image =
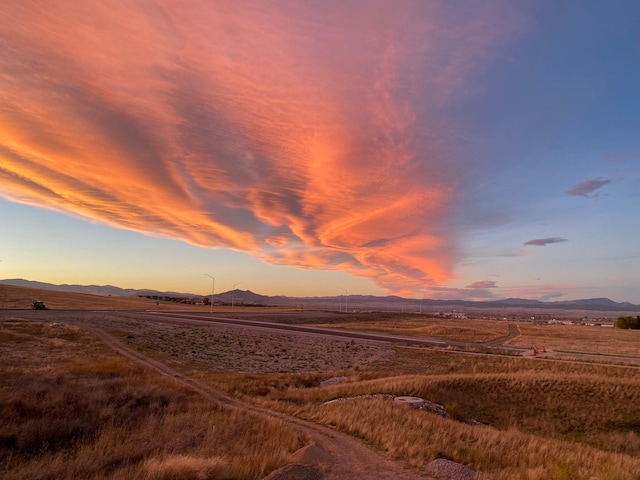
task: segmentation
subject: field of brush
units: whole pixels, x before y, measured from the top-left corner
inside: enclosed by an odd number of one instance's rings
[[[595,327],[518,324],[520,335],[507,341],[512,346],[546,345],[548,349],[568,353],[561,357],[543,357],[477,354],[472,351],[381,346],[344,340],[304,341],[301,337],[236,329],[229,326],[191,327],[139,321],[101,314],[94,321],[136,349],[191,377],[248,402],[333,427],[357,437],[401,461],[420,468],[435,458],[453,459],[482,473],[482,479],[580,479],[619,480],[640,478],[640,371],[632,364],[639,356],[640,332]],[[9,317],[0,313],[0,477],[10,479],[54,478],[135,479],[258,479],[284,463],[289,454],[305,444],[305,439],[281,422],[230,412],[116,354],[81,329],[65,322],[62,315],[51,310],[45,320],[27,320],[16,314]],[[295,315],[264,315],[270,320],[437,337],[473,343],[506,336],[509,330],[506,321],[446,320],[414,315],[332,315],[301,312]],[[446,416],[391,401],[392,396],[417,396],[443,406]],[[583,360],[582,353],[603,361]],[[627,356],[612,360],[606,354]]]
[[[140,479],[261,478],[268,472],[284,464],[289,454],[305,444],[304,439],[281,423],[227,410],[114,353],[79,328],[63,324],[6,317],[0,315],[0,478],[7,479]]]

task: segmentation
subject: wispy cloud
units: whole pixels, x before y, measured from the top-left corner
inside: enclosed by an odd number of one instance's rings
[[[508,297],[534,299],[542,301],[549,301],[556,300],[567,295],[567,292],[571,292],[576,286],[572,286],[559,284],[556,285],[551,284],[547,285],[523,286],[509,288],[504,292]]]
[[[575,185],[565,192],[566,194],[572,196],[581,196],[588,197],[590,194],[608,184],[612,181],[611,179],[601,178],[596,179],[591,179]]]
[[[491,289],[477,288],[464,288],[444,287],[434,286],[426,289],[430,298],[437,300],[459,300],[478,301],[495,300],[498,298]]]
[[[463,89],[472,71],[511,28],[501,2],[488,2],[457,9],[445,2],[377,2],[364,10],[359,2],[324,2],[317,4],[286,1],[268,5],[260,1],[226,2],[193,0],[189,2],[95,3],[10,2],[3,7],[3,27],[0,37],[0,129],[0,194],[11,200],[73,213],[95,221],[154,235],[176,238],[198,245],[243,250],[269,262],[311,268],[333,268],[372,278],[377,284],[397,293],[448,280],[459,255],[456,236],[446,226],[447,214],[453,205],[460,175],[445,166],[451,155],[442,139],[454,128],[433,114]]]
[[[494,281],[484,280],[485,281],[481,281],[475,282],[469,285],[467,285],[467,288],[478,289],[485,289],[496,288],[496,283],[498,282]]]
[[[545,246],[551,244],[566,242],[568,241],[567,239],[560,237],[549,237],[551,238],[547,238],[533,239],[524,243],[524,245],[541,246]]]

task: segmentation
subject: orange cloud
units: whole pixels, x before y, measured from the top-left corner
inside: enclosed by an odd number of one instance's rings
[[[66,212],[121,228],[175,238],[206,247],[227,247],[250,252],[266,261],[309,268],[342,269],[368,277],[392,292],[408,291],[447,281],[458,258],[456,239],[447,223],[461,172],[452,172],[446,139],[452,127],[439,112],[455,96],[475,66],[508,29],[493,1],[459,12],[445,2],[374,2],[365,10],[358,1],[313,6],[294,1],[268,5],[258,1],[160,1],[117,5],[53,2],[14,2],[3,7],[4,25],[0,40],[0,101],[0,182],[4,198]]]

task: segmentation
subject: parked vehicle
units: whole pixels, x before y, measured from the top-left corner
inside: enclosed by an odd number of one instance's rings
[[[34,301],[32,305],[32,309],[35,310],[48,310],[48,308],[43,301]]]

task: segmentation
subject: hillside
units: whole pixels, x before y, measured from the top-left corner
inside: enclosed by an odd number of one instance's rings
[[[394,296],[348,295],[313,297],[268,296],[255,293],[249,290],[236,290],[219,293],[213,296],[214,302],[230,305],[233,301],[237,305],[298,307],[339,310],[348,308],[350,312],[355,310],[419,312],[476,311],[498,313],[517,313],[527,312],[533,314],[547,313],[553,315],[583,316],[591,312],[626,314],[640,314],[640,305],[635,305],[628,302],[616,302],[606,298],[598,298],[548,302],[536,300],[515,298],[485,301],[413,299]],[[0,279],[0,286],[9,286],[37,289],[43,293],[39,294],[43,299],[52,295],[53,291],[60,293],[76,293],[94,295],[92,302],[98,308],[110,308],[108,306],[117,304],[116,297],[127,306],[118,308],[155,308],[155,301],[138,299],[138,297],[152,296],[186,298],[211,298],[210,295],[172,292],[162,292],[146,289],[125,289],[109,285],[102,286],[92,285],[57,285],[20,279]],[[97,305],[108,305],[103,307]],[[26,303],[31,304],[32,300]]]
[[[157,305],[155,301],[144,298],[95,295],[15,286],[0,284],[0,309],[30,309],[33,301],[39,300],[44,301],[48,308],[56,310],[137,310],[158,309],[167,310],[193,308],[191,309],[205,308],[167,302],[161,302]]]

